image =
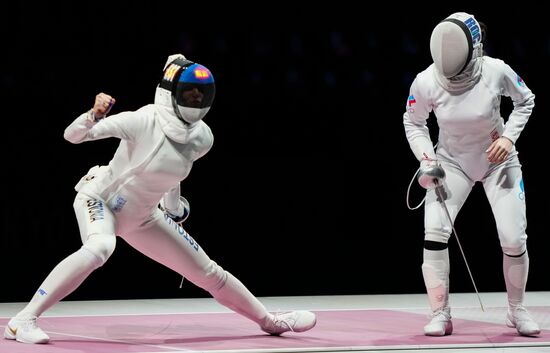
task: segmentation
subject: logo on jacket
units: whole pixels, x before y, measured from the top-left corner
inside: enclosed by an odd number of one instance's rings
[[[517,76],[517,82],[518,86],[523,87],[525,87],[525,84],[522,78],[518,75]]]
[[[117,196],[113,203],[111,208],[113,212],[120,212],[126,203],[127,201],[125,198],[119,195],[117,195]]]
[[[417,103],[413,95],[410,95],[407,102],[408,110],[409,113],[413,113],[414,111],[413,104]]]
[[[408,106],[411,107],[414,103],[415,105],[416,101],[413,95],[410,95],[408,98]]]
[[[525,195],[524,184],[523,179],[521,179],[519,184],[520,188],[520,192],[518,193],[518,197],[520,200],[524,200],[525,199]]]

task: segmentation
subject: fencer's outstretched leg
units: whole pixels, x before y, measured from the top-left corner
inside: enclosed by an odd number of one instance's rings
[[[139,251],[180,274],[194,284],[207,291],[221,304],[251,320],[258,324],[263,331],[276,335],[289,331],[300,332],[306,331],[315,326],[316,320],[315,314],[308,311],[294,311],[286,313],[274,314],[269,313],[263,304],[236,278],[214,262],[185,230],[167,218],[159,211],[155,216],[154,221],[146,224],[143,229],[139,229],[124,237],[127,242]]]
[[[422,271],[432,313],[431,314],[431,320],[424,328],[425,335],[432,336],[442,336],[452,334],[453,328],[450,312],[449,301],[449,260],[447,244],[431,241],[425,241],[424,256]]]
[[[314,313],[307,311],[294,311],[274,314],[267,312],[263,304],[237,279],[230,272],[224,271],[225,282],[220,287],[210,291],[211,295],[221,304],[246,317],[257,323],[263,331],[272,335],[279,335],[287,331],[300,332],[306,331],[314,327],[316,323],[316,317]]]
[[[115,236],[108,236],[96,238],[92,236],[89,242],[59,263],[49,274],[25,308],[9,321],[5,328],[4,337],[8,339],[16,340],[23,343],[47,343],[50,337],[36,325],[37,318],[45,311],[72,292],[97,268],[102,265],[114,249]],[[97,248],[102,254],[98,256]]]
[[[538,324],[532,318],[528,311],[523,306],[523,302],[528,275],[529,261],[527,249],[520,255],[514,256],[503,254],[503,269],[507,292],[509,307],[506,319],[506,325],[517,330],[519,334],[526,336],[535,336],[541,333]]]

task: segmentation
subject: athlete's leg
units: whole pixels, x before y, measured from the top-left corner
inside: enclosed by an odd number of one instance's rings
[[[259,324],[265,330],[270,333],[282,329],[279,327],[271,327],[277,318],[268,312],[265,307],[237,278],[210,259],[204,251],[197,243],[185,230],[163,214],[160,210],[156,210],[150,221],[123,237],[128,243],[142,253],[182,275],[196,285],[206,290],[220,303],[225,306]],[[287,322],[280,333],[290,330],[297,331],[304,331],[312,327],[315,323],[315,318],[312,313],[304,312],[294,312],[293,323]]]
[[[507,321],[509,326],[516,327],[519,333],[523,335],[534,335],[540,332],[538,325],[533,321],[523,306],[525,292],[529,268],[529,260],[527,248],[525,190],[523,184],[521,167],[515,156],[500,165],[495,167],[483,183],[485,191],[493,212],[503,253],[503,270],[508,298],[509,310]]]
[[[74,291],[94,270],[104,264],[114,250],[116,242],[114,232],[114,218],[110,211],[106,209],[102,201],[96,200],[78,193],[73,204],[78,222],[83,243],[81,248],[60,262],[50,273],[43,282],[31,300],[10,322],[6,328],[5,337],[27,343],[47,343],[48,337],[36,325],[36,320],[42,313]]]
[[[438,199],[435,190],[428,190],[425,205],[425,238],[422,270],[428,296],[432,312],[432,320],[424,327],[425,335],[441,336],[452,333],[452,326],[449,303],[449,274],[450,270],[448,250],[448,241],[452,231],[452,226],[442,205]],[[442,165],[446,173],[443,192],[445,199],[445,203],[453,222],[464,203],[474,184],[456,165],[443,161]]]

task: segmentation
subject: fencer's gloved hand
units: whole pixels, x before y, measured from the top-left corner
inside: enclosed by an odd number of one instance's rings
[[[164,198],[161,199],[158,208],[162,210],[165,214],[175,222],[181,225],[188,217],[190,212],[190,208],[189,203],[183,196],[179,196],[179,202],[178,209],[176,210],[167,209],[164,202]]]
[[[417,179],[419,183],[423,188],[428,189],[432,189],[442,185],[445,178],[445,172],[444,170],[435,159],[425,158],[421,160]]]

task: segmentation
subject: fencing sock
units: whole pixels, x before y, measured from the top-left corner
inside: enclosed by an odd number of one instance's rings
[[[429,250],[425,248],[423,258],[422,271],[431,308],[434,312],[448,307],[449,287],[449,274],[450,270],[448,250],[445,243],[445,248],[440,250]]]
[[[510,256],[506,254],[503,254],[503,270],[506,286],[508,301],[510,308],[514,309],[522,305],[527,281],[529,265],[529,258],[526,250],[524,253],[518,256]]]
[[[503,255],[503,268],[507,292],[509,307],[508,313],[506,319],[507,326],[516,328],[519,334],[526,336],[537,336],[540,332],[540,328],[528,312],[523,306],[523,302],[528,274],[529,262],[527,251],[518,256]]]

